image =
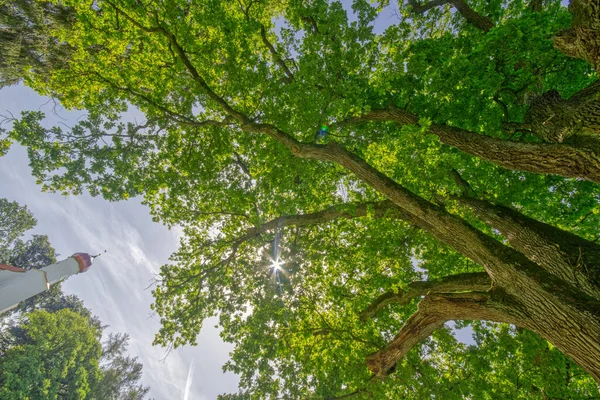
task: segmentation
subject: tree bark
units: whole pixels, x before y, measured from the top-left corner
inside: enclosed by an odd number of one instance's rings
[[[489,226],[496,229],[505,237],[513,247],[541,267],[593,297],[600,300],[600,245],[596,244],[571,233],[528,217],[511,208],[495,205],[486,201],[462,196],[459,201],[474,211],[477,216]]]
[[[573,16],[573,20],[571,28],[558,33],[553,39],[554,47],[568,56],[585,60],[591,64],[597,71],[600,78],[600,0],[571,0],[569,10]]]
[[[548,143],[566,143],[583,149],[587,148],[596,154],[600,154],[600,81],[596,81],[568,99],[563,99],[556,90],[550,90],[534,100],[525,117],[525,126],[531,130],[533,134]]]

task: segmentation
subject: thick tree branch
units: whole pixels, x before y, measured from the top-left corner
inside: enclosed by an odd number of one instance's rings
[[[360,313],[360,320],[364,322],[368,319],[374,316],[386,306],[393,303],[398,303],[401,305],[407,305],[412,299],[432,293],[443,293],[461,291],[471,291],[482,292],[488,290],[491,286],[491,280],[488,274],[484,272],[467,273],[452,275],[433,281],[419,281],[410,283],[405,290],[397,292],[387,292],[381,295],[368,307]]]
[[[494,138],[463,129],[439,124],[432,124],[427,132],[437,136],[441,142],[465,152],[509,169],[536,173],[553,174],[573,178],[580,178],[594,182],[600,183],[600,156],[588,148],[580,148],[564,143],[551,144],[543,143],[523,143]],[[418,117],[407,112],[397,107],[393,106],[387,109],[373,110],[361,116],[352,118],[341,123],[340,127],[363,121],[371,121],[394,122],[401,126],[406,125],[418,125]]]
[[[414,347],[428,337],[436,330],[442,327],[449,320],[482,320],[509,323],[522,326],[520,319],[506,312],[507,307],[491,300],[492,294],[485,292],[480,293],[474,292],[469,293],[431,294],[425,297],[419,304],[418,309],[405,323],[395,338],[383,349],[367,357],[367,367],[376,375],[382,377],[387,375],[390,369]]]
[[[461,15],[465,18],[468,23],[481,30],[487,32],[495,26],[492,20],[487,17],[483,16],[475,11],[463,0],[433,0],[424,4],[419,3],[417,0],[408,0],[408,4],[411,6],[413,13],[421,14],[426,12],[435,7],[447,4],[453,5]]]
[[[553,38],[554,47],[568,56],[585,60],[595,67],[600,78],[600,0],[571,0],[569,7],[569,11],[573,16],[573,20],[571,28],[560,32]]]

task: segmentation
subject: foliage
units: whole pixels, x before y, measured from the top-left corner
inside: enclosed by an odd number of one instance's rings
[[[157,1],[147,4],[124,0],[104,0],[89,4],[65,0],[76,16],[74,22],[51,33],[74,48],[68,68],[51,69],[47,75],[30,74],[28,83],[40,93],[57,97],[66,106],[87,109],[89,117],[70,128],[44,126],[41,112],[24,113],[8,136],[27,147],[34,175],[45,188],[65,193],[87,192],[117,201],[142,193],[156,220],[183,227],[185,235],[170,264],[162,267],[153,307],[163,323],[155,343],[167,346],[193,345],[205,319],[219,314],[223,338],[236,346],[225,369],[241,374],[240,395],[252,398],[326,398],[349,395],[380,398],[472,397],[483,398],[563,396],[581,398],[597,396],[597,386],[538,337],[478,324],[478,349],[463,347],[442,330],[399,362],[387,380],[373,379],[364,359],[387,344],[416,310],[416,302],[384,308],[375,318],[360,321],[360,313],[383,293],[407,290],[411,281],[433,280],[490,267],[457,250],[462,238],[440,240],[440,231],[415,219],[448,214],[502,246],[509,240],[455,199],[465,193],[516,209],[522,214],[594,241],[600,235],[597,184],[507,169],[441,143],[432,127],[441,125],[500,140],[504,145],[541,144],[541,139],[525,131],[520,138],[505,130],[508,123],[524,121],[533,101],[552,88],[567,98],[593,82],[593,70],[583,61],[571,59],[553,48],[551,37],[569,26],[571,16],[558,0],[545,2],[540,13],[524,1],[471,1],[470,6],[494,25],[482,32],[447,4],[415,16],[410,4],[400,4],[398,23],[377,33],[379,21],[390,9],[355,0],[350,11],[337,1],[217,2]],[[412,194],[428,211],[397,215],[395,207],[377,207],[392,191]],[[392,109],[420,117],[399,127],[396,120],[360,120],[371,111]],[[276,234],[285,269],[280,288],[270,270]],[[135,107],[147,115],[144,124],[119,121],[128,107]],[[331,127],[327,136],[314,144],[315,131],[323,124]],[[376,187],[366,177],[374,167],[382,184]],[[515,364],[496,362],[500,353]],[[547,355],[536,361],[531,348]],[[517,362],[523,375],[514,381]]]
[[[19,1],[5,1],[0,4],[0,88],[17,83],[30,71],[42,75],[47,74],[51,69],[63,67],[68,60],[71,50],[68,45],[53,38],[50,32],[54,29],[71,24],[73,15],[70,9],[61,5],[48,1],[19,0]]]
[[[61,305],[61,309],[52,309],[53,304],[34,304],[38,309],[22,314],[19,318],[19,323],[4,319],[4,325],[0,331],[1,354],[0,365],[6,370],[4,375],[0,374],[0,382],[4,388],[0,393],[7,399],[32,399],[43,398],[112,400],[116,399],[141,400],[148,394],[150,388],[139,384],[143,367],[136,357],[127,357],[128,334],[110,334],[102,344],[100,340],[104,327],[75,296],[61,296],[71,303]],[[48,329],[44,330],[44,324],[48,324]]]
[[[21,206],[15,201],[11,202],[5,198],[0,198],[0,262],[4,263],[8,260],[10,248],[19,237],[26,231],[32,228],[38,223],[26,206]]]
[[[89,325],[87,319],[69,310],[61,310],[55,313],[38,310],[22,317],[20,328],[22,332],[16,344],[5,352],[0,360],[0,393],[2,398],[11,399],[35,399],[39,398],[54,399],[88,399],[91,388],[99,380],[101,373],[98,365],[101,349],[98,339],[100,332]]]
[[[32,238],[26,241],[19,239],[15,240],[8,260],[8,264],[28,270],[29,269],[38,269],[54,263],[57,261],[55,251],[51,245],[47,235],[32,235]]]

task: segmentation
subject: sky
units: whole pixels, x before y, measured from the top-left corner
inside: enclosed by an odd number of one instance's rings
[[[124,332],[130,335],[129,354],[137,356],[144,365],[142,383],[151,387],[150,397],[157,400],[170,399],[201,400],[215,399],[219,393],[237,392],[238,378],[234,374],[222,372],[221,366],[227,361],[231,346],[222,342],[215,327],[216,319],[207,321],[198,339],[198,345],[194,347],[187,346],[173,351],[165,358],[165,349],[152,346],[153,337],[159,328],[159,318],[151,315],[150,305],[153,299],[149,287],[154,275],[178,246],[180,232],[152,221],[147,207],[141,205],[139,197],[122,202],[109,202],[101,198],[94,198],[86,194],[66,197],[58,194],[43,193],[31,175],[25,149],[14,144],[7,156],[0,157],[0,196],[27,206],[38,220],[37,227],[28,233],[46,234],[62,259],[76,252],[100,253],[107,250],[86,273],[71,276],[63,285],[64,293],[77,295],[93,313],[109,326],[106,332]],[[47,114],[49,126],[58,123],[72,124],[81,113],[68,112],[22,85],[0,89],[0,114],[5,115],[9,112],[17,116],[23,110],[41,110]]]

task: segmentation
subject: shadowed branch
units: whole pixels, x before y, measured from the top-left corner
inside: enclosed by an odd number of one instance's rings
[[[373,317],[380,311],[389,304],[398,303],[401,305],[407,305],[412,299],[426,295],[430,293],[439,293],[461,291],[485,291],[491,287],[491,280],[489,276],[486,272],[480,272],[476,273],[466,273],[448,276],[438,280],[432,281],[418,281],[410,283],[405,290],[397,292],[387,292],[381,295],[368,307],[360,313],[360,320],[364,322],[369,318]]]

